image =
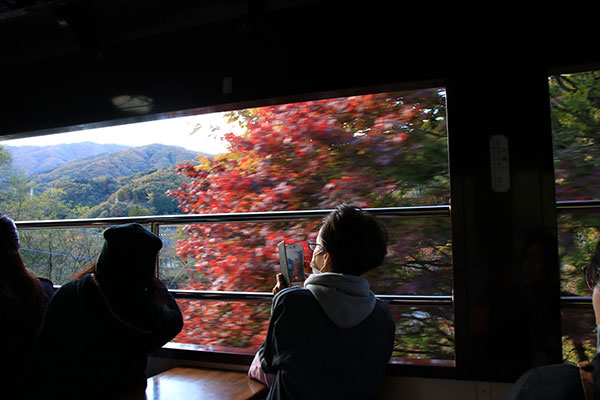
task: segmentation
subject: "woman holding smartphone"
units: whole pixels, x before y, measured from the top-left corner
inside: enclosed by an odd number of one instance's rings
[[[359,276],[367,271],[375,268],[381,264],[387,252],[387,232],[376,217],[358,208],[343,203],[326,217],[315,242],[308,242],[313,254],[311,262],[312,273],[305,282],[304,288],[297,287],[284,288],[280,276],[274,290],[275,295],[272,305],[272,314],[266,338],[257,355],[263,372],[272,376],[268,399],[317,399],[345,398],[362,399],[373,398],[379,391],[386,366],[393,349],[395,326],[386,303],[376,298],[367,281]]]

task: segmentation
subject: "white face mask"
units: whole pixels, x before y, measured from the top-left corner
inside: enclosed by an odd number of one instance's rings
[[[326,252],[322,244],[322,243],[315,248],[310,264],[311,269],[313,274],[321,274],[324,268],[324,264],[325,260],[324,259]],[[317,238],[317,242],[322,242],[320,239],[321,235],[320,230]]]
[[[310,263],[311,269],[313,274],[321,274],[322,272],[324,260],[324,251],[318,248],[317,248],[313,254],[313,256]],[[319,260],[321,265],[318,265],[317,260],[318,259]],[[321,252],[319,254],[315,253],[317,252]]]

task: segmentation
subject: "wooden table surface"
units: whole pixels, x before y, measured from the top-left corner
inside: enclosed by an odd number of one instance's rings
[[[269,391],[265,385],[248,377],[247,372],[197,368],[174,368],[147,379],[146,400],[177,400],[181,399],[190,400],[206,400],[210,399],[221,400],[263,399]]]

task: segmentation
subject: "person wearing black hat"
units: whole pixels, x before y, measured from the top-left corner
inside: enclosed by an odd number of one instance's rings
[[[36,277],[33,273],[26,268],[19,252],[20,245],[18,233],[14,221],[0,212],[0,341],[3,345],[0,355],[1,364],[0,371],[0,386],[4,395],[10,398],[14,395],[13,391],[18,389],[17,383],[21,380],[25,365],[41,323],[45,308],[54,291],[52,283],[48,280]]]
[[[94,267],[77,279],[66,284],[58,290],[49,305],[28,367],[26,384],[24,390],[28,399],[40,399],[51,398],[59,392],[59,398],[95,398],[110,399],[128,393],[143,397],[146,384],[145,370],[148,352],[165,344],[179,333],[183,326],[182,315],[175,300],[155,275],[157,255],[162,246],[162,240],[139,224],[127,224],[108,228],[104,233],[105,242]]]

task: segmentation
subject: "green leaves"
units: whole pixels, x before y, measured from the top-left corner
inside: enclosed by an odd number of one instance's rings
[[[554,76],[550,79],[550,97],[554,146],[555,169],[557,189],[557,199],[562,200],[589,199],[600,198],[600,187],[597,183],[597,177],[600,173],[600,71],[592,71],[583,73]]]

